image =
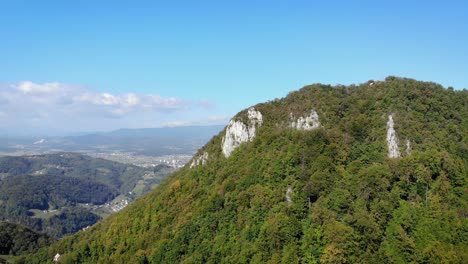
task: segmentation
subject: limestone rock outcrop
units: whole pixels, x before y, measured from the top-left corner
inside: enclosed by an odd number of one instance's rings
[[[199,157],[195,157],[190,165],[190,168],[197,167],[195,166],[201,165],[205,165],[208,160],[209,154],[207,152],[203,152],[203,154],[198,156]]]
[[[387,137],[386,137],[388,148],[388,157],[391,158],[397,158],[401,156],[398,145],[398,141],[394,127],[393,114],[388,115],[387,130]]]
[[[229,157],[236,148],[243,143],[250,141],[255,137],[256,133],[256,129],[263,124],[263,117],[261,113],[254,108],[252,107],[248,109],[247,115],[248,119],[248,125],[240,121],[232,119],[227,126],[225,135],[222,141],[222,151],[225,157]]]
[[[319,119],[318,113],[314,110],[311,110],[311,111],[310,115],[303,117],[299,117],[298,119],[291,122],[290,126],[299,130],[312,130],[320,127],[321,125]],[[291,117],[293,120],[293,117],[291,113]]]

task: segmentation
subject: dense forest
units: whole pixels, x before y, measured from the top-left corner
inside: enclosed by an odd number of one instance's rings
[[[0,255],[14,255],[13,256],[34,252],[41,247],[49,245],[56,240],[44,234],[41,234],[34,231],[23,226],[11,223],[5,222],[0,222]],[[0,257],[0,264],[3,260],[1,256]]]
[[[27,263],[43,263],[51,260],[57,252],[62,254],[62,263],[468,263],[468,231],[468,149],[466,138],[468,131],[468,92],[444,88],[438,84],[388,76],[384,81],[371,81],[359,85],[337,86],[314,84],[291,93],[287,97],[256,105],[237,114],[233,119],[241,130],[247,127],[246,139],[231,152],[225,150],[230,126],[200,149],[193,162],[168,178],[150,194],[142,197],[119,213],[111,216],[87,230],[63,239],[27,258]],[[301,125],[305,119],[315,122],[309,127]]]
[[[72,234],[84,228],[97,222],[101,217],[85,209],[78,206],[78,203],[85,203],[102,204],[111,200],[118,194],[117,190],[110,189],[107,185],[69,177],[44,175],[36,176],[26,176],[21,176],[9,177],[0,182],[0,220],[5,220],[26,225],[38,231],[45,231],[50,235],[56,237]],[[60,208],[60,213],[46,218],[34,217],[31,209],[58,211]]]
[[[144,168],[91,157],[74,153],[58,153],[54,154],[13,157],[0,157],[0,220],[7,221],[24,225],[36,231],[42,231],[53,237],[57,238],[74,233],[95,223],[102,218],[95,210],[96,206],[101,206],[118,197],[129,200],[133,199],[146,192],[150,191],[152,186],[156,185],[174,170],[166,166],[158,166],[154,168]],[[137,184],[145,186],[138,187],[138,191],[134,192]]]
[[[24,207],[30,209],[36,209],[45,210],[50,208],[54,209],[69,205],[76,205],[76,203],[85,203],[102,204],[113,199],[118,194],[118,190],[112,188],[107,185],[93,181],[69,177],[44,175],[37,176],[21,175],[23,176],[9,177],[0,183],[0,199],[9,207]]]

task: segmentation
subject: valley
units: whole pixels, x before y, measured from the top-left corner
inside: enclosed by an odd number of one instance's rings
[[[179,169],[190,160],[194,149],[203,143],[218,127],[197,127],[193,128],[183,128],[123,130],[96,135],[85,135],[72,138],[51,138],[35,140],[31,138],[19,141],[4,139],[0,145],[1,150],[0,157],[0,220],[22,224],[36,231],[44,232],[53,237],[59,238],[87,228],[103,218],[120,211],[139,197],[150,191],[157,186],[170,174]],[[148,141],[164,142],[166,148],[154,151],[146,145]],[[109,142],[109,145],[93,145],[100,140]],[[178,133],[184,140],[175,140]],[[130,151],[138,145],[139,152]],[[76,150],[73,152],[63,152],[66,150]]]

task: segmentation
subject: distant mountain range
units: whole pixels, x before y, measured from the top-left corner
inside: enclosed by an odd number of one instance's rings
[[[145,128],[141,129],[120,129],[115,131],[89,134],[76,136],[52,137],[22,137],[0,136],[0,151],[9,153],[17,151],[26,153],[42,153],[62,151],[103,152],[111,152],[115,151],[130,152],[141,155],[150,155],[155,156],[177,154],[192,154],[212,137],[222,130],[224,126],[188,126],[184,127]]]

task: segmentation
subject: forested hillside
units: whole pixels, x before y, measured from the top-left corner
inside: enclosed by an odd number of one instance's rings
[[[15,256],[23,254],[36,252],[40,247],[48,246],[56,240],[44,234],[38,233],[34,231],[23,226],[11,223],[5,222],[0,222],[0,263],[4,263],[7,261],[1,256],[4,255]],[[18,261],[23,259],[24,258],[19,258]]]
[[[347,86],[311,85],[291,93],[287,97],[256,105],[237,114],[226,128],[199,151],[191,164],[171,176],[150,194],[139,199],[119,213],[111,216],[87,230],[66,238],[28,257],[28,263],[43,263],[51,260],[56,253],[62,254],[62,263],[468,263],[468,231],[468,146],[466,140],[468,132],[468,92],[444,88],[438,84],[388,76],[385,81],[370,81],[364,84]]]
[[[148,191],[168,175],[174,169],[164,166],[160,166],[153,168],[144,168],[91,157],[74,153],[59,153],[54,154],[14,157],[0,157],[0,220],[8,221],[25,225],[37,231],[42,231],[54,237],[59,237],[72,234],[95,223],[111,211],[109,203],[115,199],[122,200],[128,202]]]

